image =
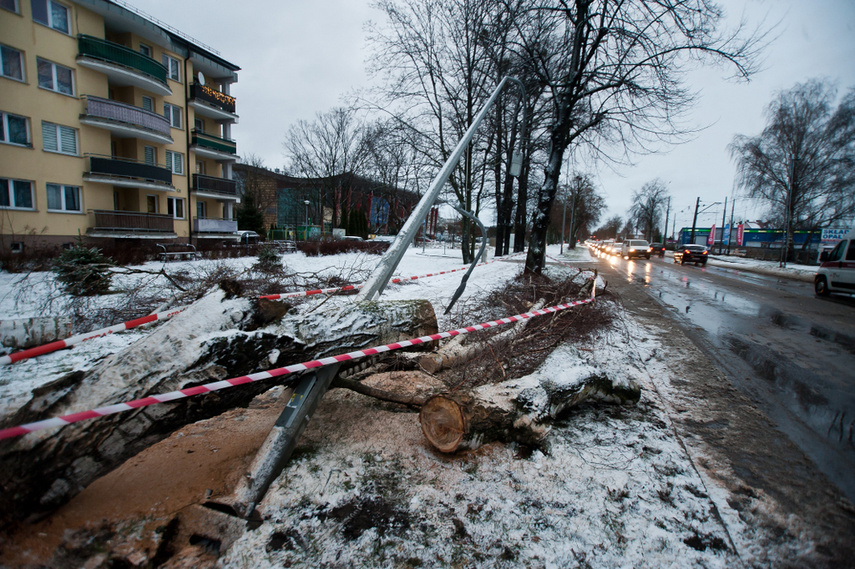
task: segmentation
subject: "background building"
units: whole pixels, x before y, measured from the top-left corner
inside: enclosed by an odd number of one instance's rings
[[[78,238],[105,249],[173,242],[219,242],[238,228],[233,216],[239,199],[231,168],[238,157],[230,128],[237,122],[236,101],[228,92],[240,69],[204,45],[122,3],[106,0],[0,0],[0,120],[0,255],[65,246]]]

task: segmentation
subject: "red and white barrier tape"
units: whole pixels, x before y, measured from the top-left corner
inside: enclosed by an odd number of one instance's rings
[[[0,440],[24,435],[29,433],[54,427],[61,427],[87,419],[96,418],[201,394],[262,380],[360,358],[446,338],[478,331],[530,318],[554,313],[593,301],[594,297],[586,299],[562,304],[476,325],[348,353],[319,359],[248,375],[139,399],[8,428],[0,430]]]
[[[87,333],[73,336],[60,340],[0,357],[0,365],[6,365],[30,358],[42,355],[75,345],[85,341],[108,335],[117,332],[125,331],[152,322],[169,318],[185,310],[189,306],[183,306],[172,310],[153,314]]]

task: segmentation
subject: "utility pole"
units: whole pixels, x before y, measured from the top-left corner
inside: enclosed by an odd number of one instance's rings
[[[694,213],[693,222],[690,237],[690,244],[694,244],[695,240],[696,220],[697,220],[700,198],[698,197],[696,201],[696,205]]]
[[[724,207],[722,215],[722,223],[721,227],[722,235],[721,242],[720,240],[719,254],[721,254],[724,247],[724,236],[726,215],[727,199],[727,195],[724,203]]]
[[[663,247],[667,241],[667,228],[669,219],[671,198],[669,196],[668,200],[666,212],[666,218],[664,226],[664,231],[662,237],[663,243]]]
[[[733,221],[735,202],[735,198],[731,203],[731,213],[729,226],[728,233],[728,238],[727,249],[726,254],[729,255],[730,251],[730,234],[733,228]]]
[[[564,239],[565,233],[566,209],[567,196],[566,192],[567,188],[565,188],[565,193],[563,203],[562,226],[561,230],[560,247],[560,254],[564,255],[563,254]]]
[[[790,155],[791,169],[786,201],[786,212],[785,233],[785,237],[782,250],[781,260],[779,266],[785,269],[788,255],[791,236],[790,234],[792,198],[794,183],[795,185],[795,163],[797,159],[794,153]]]

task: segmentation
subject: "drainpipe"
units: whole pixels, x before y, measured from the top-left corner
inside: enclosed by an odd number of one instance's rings
[[[190,156],[191,136],[189,120],[189,98],[190,76],[187,72],[189,62],[193,51],[188,49],[188,54],[184,61],[184,81],[185,141],[186,158],[185,171],[187,179],[187,204],[185,210],[188,222],[188,242],[192,245],[194,236],[193,227],[193,218],[191,214],[191,199],[192,177],[190,165]]]

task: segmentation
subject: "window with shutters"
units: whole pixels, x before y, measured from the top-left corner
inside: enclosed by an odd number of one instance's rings
[[[18,50],[4,45],[0,45],[0,68],[2,68],[2,76],[20,81],[24,81],[23,62],[23,58],[22,53]]]
[[[152,165],[156,165],[156,148],[149,146],[144,146],[144,160],[146,164]]]
[[[18,0],[0,0],[0,8],[6,9],[15,13],[19,13]]]
[[[164,116],[168,121],[173,128],[182,129],[182,116],[181,107],[176,106],[168,103],[164,103]]]
[[[78,155],[78,149],[77,130],[73,128],[43,121],[42,126],[43,150],[51,152],[55,152],[63,154],[74,155]]]
[[[175,81],[179,82],[181,81],[180,68],[180,64],[178,60],[168,55],[164,54],[162,56],[162,61],[163,65],[167,68],[167,74],[169,78]]]
[[[69,17],[69,8],[62,4],[53,0],[31,0],[33,20],[63,33],[70,34]]]
[[[29,122],[27,118],[3,112],[0,112],[0,141],[4,143],[31,147],[29,132]]]
[[[34,209],[33,190],[33,183],[30,181],[0,178],[0,208],[11,209],[26,209],[30,210]]]
[[[153,112],[154,110],[154,102],[153,98],[146,96],[142,96],[142,109]]]
[[[166,157],[167,167],[173,172],[171,173],[182,175],[183,173],[183,154],[175,152],[170,151],[166,151]]]
[[[47,192],[47,207],[48,211],[63,212],[82,212],[80,197],[80,187],[74,186],[48,183],[46,186]]]
[[[39,87],[63,94],[74,95],[73,70],[58,64],[39,58],[37,58],[37,66]]]

